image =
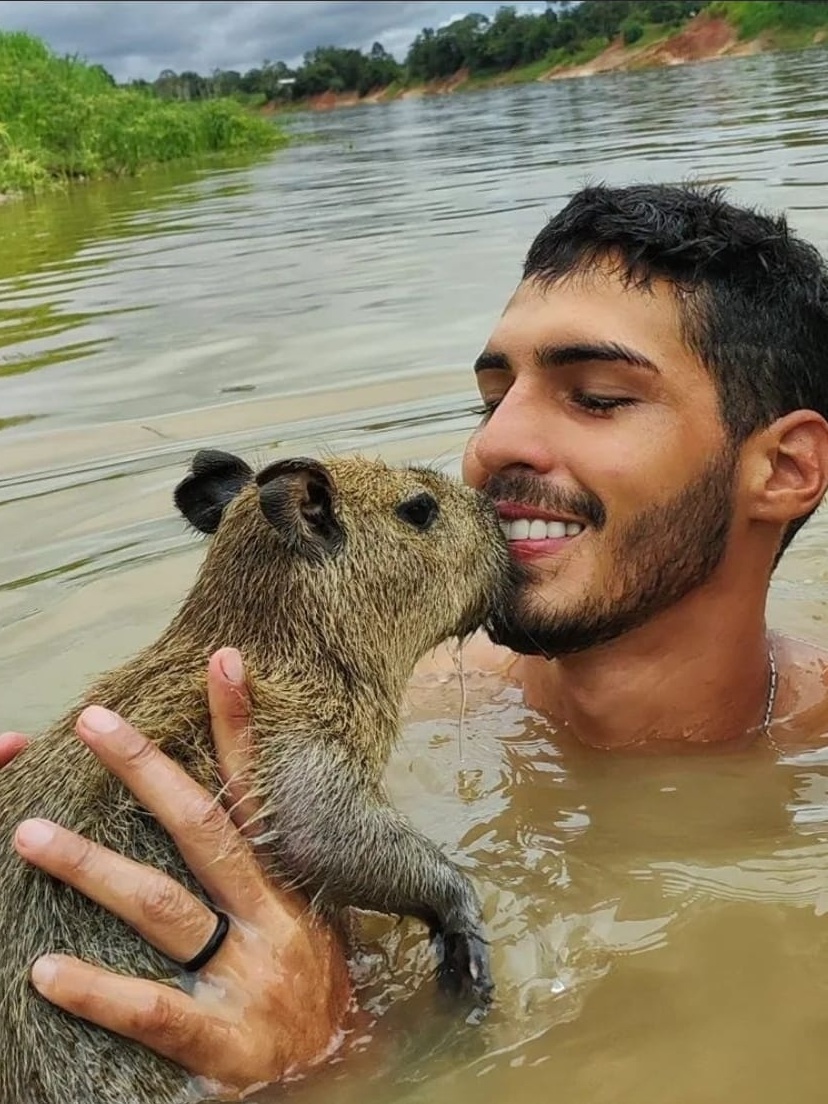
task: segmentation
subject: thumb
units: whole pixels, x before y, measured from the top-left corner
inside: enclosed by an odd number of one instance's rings
[[[255,815],[257,807],[248,795],[246,783],[251,763],[250,752],[250,703],[246,683],[242,657],[235,648],[223,648],[214,653],[208,663],[207,686],[212,735],[217,754],[220,773],[226,788],[225,803],[236,826],[241,830]]]

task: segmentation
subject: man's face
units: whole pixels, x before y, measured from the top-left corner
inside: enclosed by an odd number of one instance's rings
[[[464,479],[497,500],[512,555],[524,565],[526,579],[490,631],[494,639],[520,652],[555,655],[578,651],[614,638],[675,603],[709,579],[724,556],[732,516],[737,457],[722,426],[713,380],[682,341],[679,314],[669,286],[656,284],[648,292],[627,288],[606,269],[564,280],[545,291],[530,281],[520,285],[476,364],[478,386],[488,414],[468,443],[463,464]]]

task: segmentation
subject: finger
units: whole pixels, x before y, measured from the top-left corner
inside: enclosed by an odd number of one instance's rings
[[[226,648],[218,651],[211,656],[208,666],[207,685],[212,734],[222,777],[226,785],[226,803],[235,824],[243,831],[255,816],[258,805],[247,796],[245,784],[250,764],[250,709],[242,657],[236,649]]]
[[[266,890],[263,875],[253,854],[221,805],[176,763],[161,752],[159,748],[115,714],[98,706],[89,706],[81,714],[76,725],[78,735],[108,770],[118,777],[171,835],[183,859],[213,902],[239,919],[254,919],[265,902]]]
[[[200,1013],[191,997],[177,989],[144,979],[129,978],[67,956],[49,955],[35,961],[31,974],[32,983],[42,996],[67,1011],[122,1036],[136,1041],[193,1073],[210,1076],[218,1058],[228,1052],[232,1027],[223,1021]]]
[[[14,732],[7,732],[0,734],[0,768],[8,764],[28,743],[27,737],[22,734]]]
[[[187,962],[200,952],[216,928],[216,916],[211,910],[179,884],[165,874],[110,851],[68,830],[44,820],[34,819],[21,822],[15,834],[15,847],[21,857],[79,891],[122,919],[159,950],[177,962]]]

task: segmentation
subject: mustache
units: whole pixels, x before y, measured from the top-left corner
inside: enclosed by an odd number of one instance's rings
[[[491,499],[519,503],[552,513],[568,514],[582,519],[598,531],[606,524],[606,509],[598,497],[585,490],[567,490],[551,486],[532,476],[524,475],[492,475],[481,488]]]

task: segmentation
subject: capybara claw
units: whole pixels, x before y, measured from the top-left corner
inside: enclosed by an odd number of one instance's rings
[[[490,969],[488,945],[477,933],[464,932],[441,933],[434,937],[440,959],[437,970],[437,981],[442,992],[455,997],[471,997],[479,1008],[485,1010],[492,1002],[495,988]]]

